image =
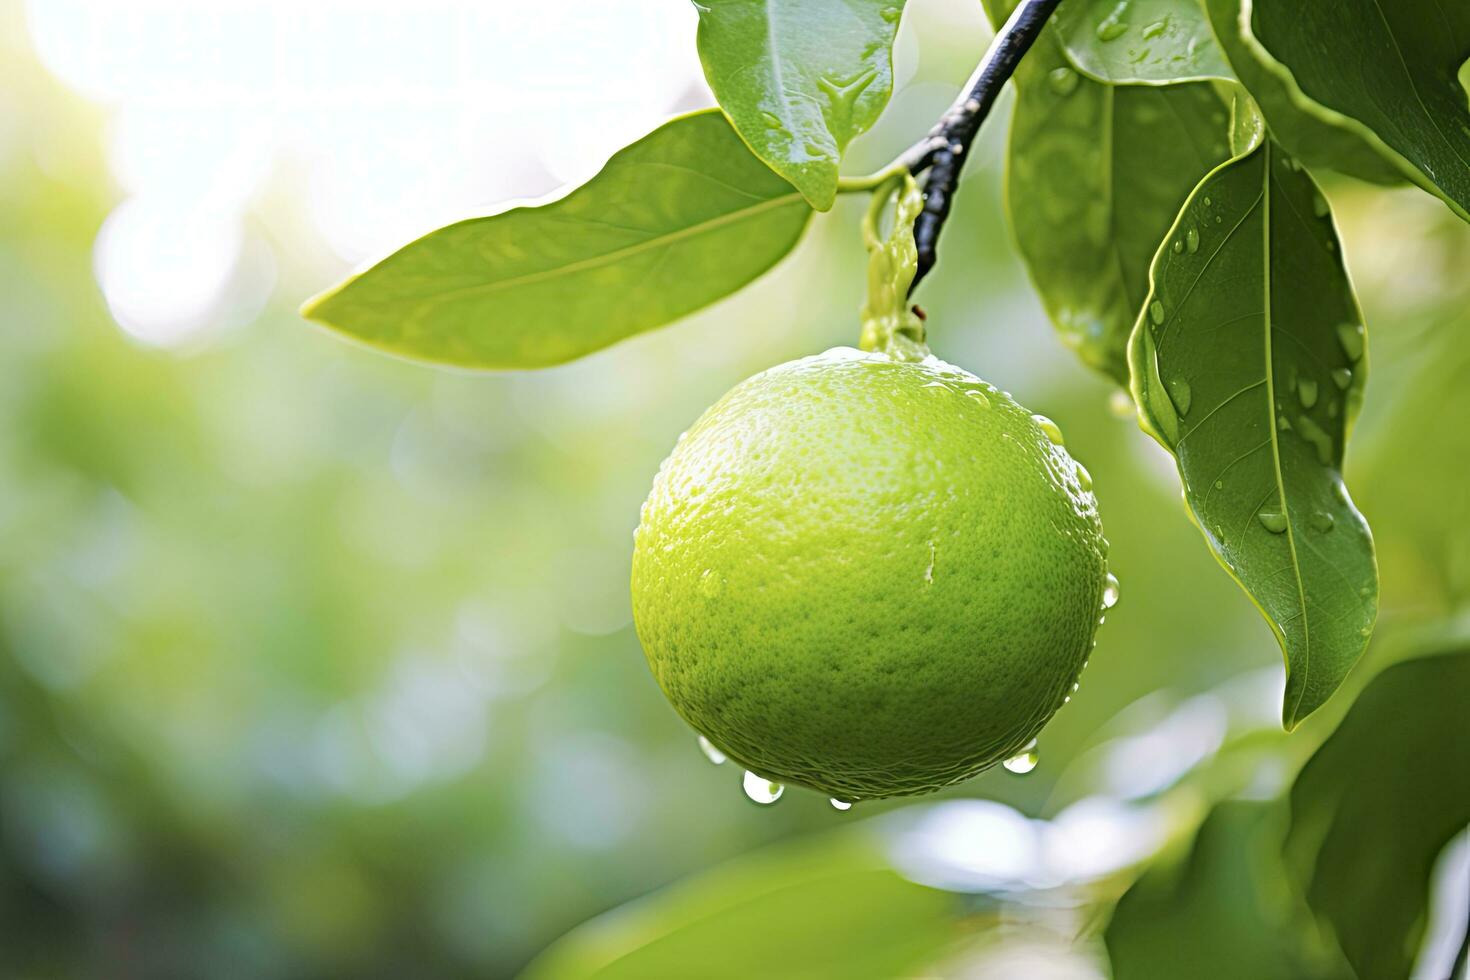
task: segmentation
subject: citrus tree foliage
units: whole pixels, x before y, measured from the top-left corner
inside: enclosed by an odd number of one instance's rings
[[[800,191],[814,209],[829,210],[835,200],[841,156],[850,140],[871,127],[887,103],[893,84],[890,52],[902,10],[902,0],[707,0],[694,4],[699,11],[698,49],[709,85],[742,138],[763,161]]]
[[[1366,375],[1366,336],[1328,201],[1309,171],[1328,168],[1382,182],[1410,180],[1470,217],[1470,111],[1458,73],[1470,52],[1470,6],[1421,0],[1067,0],[1020,62],[1007,162],[1010,225],[1045,309],[1080,358],[1132,394],[1142,426],[1176,456],[1186,504],[1209,549],[1258,606],[1282,648],[1289,672],[1282,721],[1290,729],[1328,700],[1357,661],[1374,629],[1378,588],[1372,537],[1342,478],[1348,438]],[[899,172],[940,168],[925,142],[872,178],[840,177],[843,150],[877,120],[892,90],[891,51],[904,6],[895,0],[699,0],[696,44],[719,110],[678,118],[614,155],[599,175],[559,200],[453,224],[414,242],[308,304],[305,313],[360,341],[401,355],[464,367],[527,368],[557,364],[678,319],[750,283],[792,250],[814,211],[828,210],[839,193],[871,191]],[[990,0],[987,13],[999,27],[1015,4]],[[959,155],[968,147],[946,143],[938,152]]]

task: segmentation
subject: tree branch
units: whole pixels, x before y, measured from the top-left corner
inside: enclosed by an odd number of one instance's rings
[[[915,236],[918,253],[918,268],[910,289],[910,294],[937,261],[937,240],[947,218],[962,170],[976,135],[1003,88],[1061,0],[1021,0],[993,40],[959,98],[941,118],[928,135],[899,158],[913,175],[928,169],[924,190],[924,209],[915,221]]]

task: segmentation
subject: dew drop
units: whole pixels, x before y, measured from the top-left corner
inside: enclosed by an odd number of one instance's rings
[[[1037,742],[1033,739],[1016,755],[1002,762],[1005,769],[1015,774],[1025,774],[1034,770],[1039,761],[1039,755],[1037,751]]]
[[[1212,203],[1212,199],[1208,196],[1203,197],[1203,205],[1206,207],[1210,207]]]
[[[1284,415],[1282,415],[1277,417],[1277,429],[1280,431],[1287,431],[1291,430],[1291,425],[1289,419]]]
[[[776,115],[768,111],[762,111],[760,114],[763,122],[768,128],[775,129],[785,129],[782,120]]]
[[[1364,349],[1364,329],[1361,324],[1349,323],[1341,323],[1336,328],[1336,332],[1343,351],[1350,361],[1356,362],[1361,359]]]
[[[1307,440],[1314,448],[1319,461],[1322,465],[1327,465],[1332,461],[1333,442],[1331,436],[1309,416],[1303,414],[1297,418],[1296,424],[1303,439]]]
[[[1181,254],[1184,246],[1182,240],[1176,239],[1173,243],[1172,249],[1175,254]]]
[[[1045,416],[1039,415],[1032,415],[1032,419],[1048,438],[1053,445],[1064,446],[1064,441],[1062,432],[1055,422]]]
[[[728,757],[702,734],[698,738],[698,744],[701,751],[706,758],[714,765],[721,765],[725,763]]]
[[[978,389],[967,389],[965,392],[966,396],[972,399],[983,408],[989,408],[991,404],[985,392]]]
[[[1338,368],[1331,371],[1331,376],[1334,383],[1340,390],[1345,390],[1350,386],[1353,379],[1353,375],[1351,370],[1346,368]]]
[[[901,9],[898,7],[887,7],[880,10],[880,15],[885,22],[893,23],[898,21],[901,15]]]
[[[1118,12],[1116,9],[1115,12],[1097,26],[1096,35],[1101,41],[1107,42],[1112,41],[1123,35],[1128,30],[1128,25],[1115,19]]]
[[[1298,395],[1303,408],[1310,409],[1316,404],[1318,396],[1318,385],[1315,380],[1305,377],[1300,379],[1298,387]]]
[[[1142,32],[1142,36],[1147,39],[1155,38],[1164,33],[1168,25],[1168,21],[1167,18],[1154,22],[1143,28]]]
[[[1109,571],[1106,576],[1105,585],[1102,597],[1102,609],[1111,609],[1118,603],[1120,596],[1120,583],[1116,576]]]
[[[842,800],[837,798],[830,798],[829,802],[832,808],[841,811],[849,811],[852,807],[854,802]]]
[[[1262,526],[1273,534],[1283,533],[1287,528],[1288,522],[1285,514],[1279,511],[1271,510],[1263,510],[1258,512],[1257,517]]]
[[[1170,397],[1178,413],[1182,417],[1187,415],[1192,403],[1192,392],[1188,381],[1182,378],[1174,378],[1165,383]]]
[[[1316,217],[1323,218],[1328,214],[1329,208],[1328,202],[1320,192],[1315,192],[1313,202],[1313,212]]]
[[[1079,83],[1079,76],[1072,70],[1065,66],[1061,66],[1048,73],[1048,86],[1054,94],[1066,96],[1072,93],[1077,87]]]
[[[1216,224],[1221,224],[1223,220],[1221,215],[1216,215],[1214,219]]]
[[[933,389],[948,390],[948,386],[941,381],[936,380],[927,383],[921,387],[924,389]]]
[[[761,805],[769,805],[775,803],[782,795],[785,789],[782,784],[768,780],[750,771],[746,771],[743,778],[743,790],[745,794],[751,801]]]
[[[1198,230],[1194,227],[1190,227],[1186,234],[1186,245],[1188,252],[1192,254],[1197,252],[1200,240]]]
[[[1310,526],[1316,531],[1320,533],[1325,533],[1331,531],[1335,525],[1335,519],[1332,514],[1324,511],[1318,511],[1313,513],[1309,519]]]
[[[1219,490],[1223,489],[1223,480],[1219,480],[1217,479],[1214,484],[1215,489]]]
[[[1081,489],[1085,492],[1091,491],[1093,484],[1090,474],[1083,464],[1074,460],[1076,475]]]
[[[1156,326],[1163,323],[1165,317],[1165,313],[1163,305],[1160,301],[1156,300],[1150,304],[1149,311],[1150,318]]]

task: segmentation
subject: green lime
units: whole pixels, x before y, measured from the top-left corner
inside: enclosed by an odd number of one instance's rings
[[[919,362],[839,348],[772,368],[741,383],[708,410],[680,441],[655,478],[636,536],[631,588],[637,629],[654,676],[679,715],[745,769],[773,781],[803,785],[844,801],[930,793],[1020,753],[1066,700],[1090,652],[1108,584],[1106,549],[1090,479],[1065,450],[1056,426],[969,373],[930,356]]]

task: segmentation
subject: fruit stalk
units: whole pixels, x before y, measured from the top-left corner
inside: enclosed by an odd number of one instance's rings
[[[1021,59],[1038,38],[1046,22],[1061,0],[1022,0],[996,35],[959,97],[926,137],[905,153],[899,160],[913,175],[928,169],[924,190],[924,208],[914,223],[919,265],[909,290],[910,294],[937,261],[937,240],[947,217],[968,152],[982,124]]]

